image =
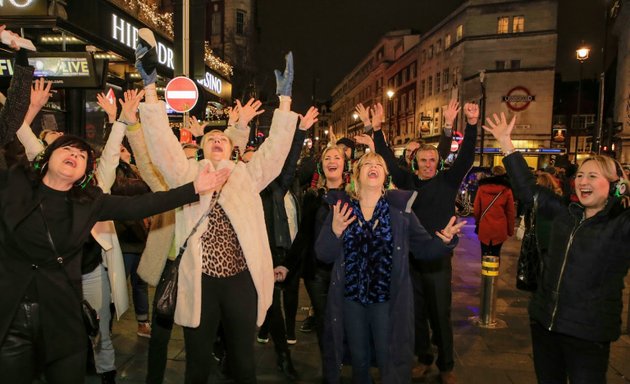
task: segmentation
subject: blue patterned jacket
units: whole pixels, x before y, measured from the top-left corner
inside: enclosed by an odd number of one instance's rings
[[[447,246],[438,238],[431,235],[424,229],[411,208],[418,192],[393,190],[387,192],[385,196],[389,204],[394,246],[391,279],[390,318],[390,348],[385,372],[381,372],[382,382],[390,384],[402,383],[407,384],[411,382],[411,372],[413,363],[414,323],[414,307],[408,260],[411,253],[416,259],[433,259],[448,256],[457,243],[457,237]],[[338,383],[344,354],[343,304],[345,279],[344,270],[343,239],[336,237],[332,230],[332,210],[326,219],[315,245],[317,258],[326,263],[334,263],[332,272],[324,321],[323,354],[323,369],[326,383]],[[343,191],[331,191],[324,198],[330,205],[340,200],[347,203],[350,199]]]

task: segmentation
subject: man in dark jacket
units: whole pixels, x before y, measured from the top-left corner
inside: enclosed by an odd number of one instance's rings
[[[478,105],[467,103],[464,107],[467,123],[462,146],[459,154],[450,169],[438,172],[439,156],[435,147],[428,145],[421,146],[415,156],[415,174],[406,169],[398,167],[396,158],[388,147],[381,129],[382,116],[373,116],[375,150],[385,159],[394,183],[398,188],[418,191],[419,197],[415,201],[412,208],[427,232],[432,234],[444,227],[455,213],[455,198],[462,181],[472,166],[474,159],[479,111]],[[453,344],[453,334],[450,316],[451,308],[451,281],[452,269],[450,256],[434,261],[413,261],[411,271],[415,303],[416,351],[420,365],[414,369],[414,376],[425,376],[433,361],[431,339],[438,346],[437,366],[440,370],[442,383],[449,384],[457,383],[452,371],[454,367]],[[459,108],[456,100],[451,100],[448,108],[444,111],[445,127],[451,129]],[[429,336],[433,330],[433,338]]]

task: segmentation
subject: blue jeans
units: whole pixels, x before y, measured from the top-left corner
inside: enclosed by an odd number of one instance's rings
[[[137,322],[145,322],[149,321],[148,312],[149,312],[148,295],[148,284],[139,277],[137,273],[137,269],[140,261],[141,254],[131,253],[124,253],[123,256],[125,267],[126,276],[131,278],[132,296]]]
[[[363,384],[372,382],[369,373],[371,358],[371,349],[370,340],[372,339],[374,343],[374,350],[377,363],[380,372],[383,373],[387,359],[389,344],[389,302],[365,305],[346,299],[345,298],[343,308],[344,330],[350,351],[352,364],[352,377],[353,383]]]
[[[571,384],[605,384],[609,360],[610,342],[598,342],[581,339],[547,330],[537,322],[532,319],[531,330],[534,362],[537,379],[539,384],[566,384],[568,378]]]

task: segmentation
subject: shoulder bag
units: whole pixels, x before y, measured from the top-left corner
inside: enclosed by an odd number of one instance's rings
[[[535,222],[537,211],[537,204],[538,192],[534,196],[534,202],[530,219],[530,226],[525,232],[522,242],[519,256],[517,264],[516,286],[518,290],[530,291],[535,291],[537,288],[537,282],[541,269],[541,261],[536,232]]]

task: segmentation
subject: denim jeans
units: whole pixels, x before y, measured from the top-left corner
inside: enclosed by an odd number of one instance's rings
[[[370,340],[374,341],[374,351],[379,371],[383,374],[387,358],[389,343],[389,302],[364,305],[344,298],[343,316],[344,326],[344,330],[351,356],[352,366],[352,381],[357,384],[372,383],[369,373],[371,360],[371,353]]]
[[[137,322],[145,322],[149,320],[148,311],[149,313],[148,292],[148,284],[138,276],[137,271],[141,255],[136,253],[124,253],[123,256],[126,276],[131,278],[132,296]]]
[[[115,351],[110,336],[110,332],[109,325],[111,317],[110,305],[111,299],[111,291],[109,278],[106,269],[100,263],[94,271],[87,273],[82,276],[83,296],[97,312],[99,317],[100,339],[99,344],[93,348],[96,371],[100,374],[106,372],[115,370]]]
[[[531,331],[535,370],[539,384],[566,384],[568,378],[571,384],[605,384],[609,360],[610,342],[598,342],[581,339],[549,331],[536,321],[532,320],[531,325]]]

